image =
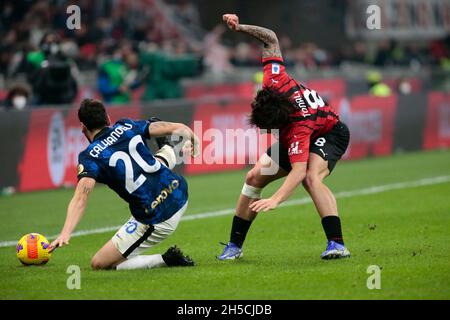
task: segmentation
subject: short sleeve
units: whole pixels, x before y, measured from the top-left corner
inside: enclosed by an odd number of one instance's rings
[[[282,57],[270,57],[262,59],[263,67],[263,88],[272,87],[276,89],[281,87],[291,80],[291,77],[287,74]]]
[[[310,139],[312,131],[308,128],[302,126],[291,134],[287,140],[288,155],[289,157],[290,163],[303,162],[307,162],[309,157]]]
[[[118,123],[122,123],[126,125],[128,125],[127,124],[132,126],[132,130],[137,134],[141,135],[142,137],[146,139],[150,139],[149,128],[150,122],[146,120],[136,120],[126,119],[122,119],[118,121]]]
[[[146,120],[136,120],[138,121],[134,121],[139,134],[142,136],[146,139],[150,139],[149,128],[150,122]]]
[[[78,159],[77,176],[78,180],[85,177],[89,177],[94,179],[96,181],[99,175],[99,168],[95,161],[88,156],[84,153],[80,153]]]

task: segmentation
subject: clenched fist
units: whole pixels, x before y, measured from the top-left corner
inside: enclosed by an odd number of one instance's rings
[[[239,19],[237,15],[235,14],[224,14],[223,17],[223,21],[226,22],[226,23],[230,29],[235,31],[239,31]]]

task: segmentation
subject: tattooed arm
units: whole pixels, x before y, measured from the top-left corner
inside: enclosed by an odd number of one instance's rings
[[[194,134],[190,128],[184,124],[164,121],[158,121],[154,122],[151,122],[149,126],[149,132],[151,136],[158,137],[170,135],[175,133],[178,132],[182,133],[188,136],[192,136]]]
[[[223,14],[223,20],[227,23],[228,27],[232,30],[241,32],[246,33],[263,42],[264,46],[262,56],[263,58],[274,57],[282,57],[277,36],[276,36],[275,32],[269,29],[257,26],[251,25],[239,24],[239,20],[237,15],[233,14]]]
[[[189,144],[185,147],[192,149],[188,152],[193,156],[197,156],[199,151],[199,139],[191,129],[187,126],[185,124],[162,121],[158,121],[154,122],[150,122],[149,129],[150,136],[158,137],[165,136],[175,135],[183,138],[182,142]]]
[[[66,220],[63,228],[60,234],[56,240],[51,243],[49,250],[52,251],[57,248],[69,244],[70,237],[73,232],[81,219],[84,213],[86,208],[89,195],[93,189],[96,182],[93,178],[85,177],[80,179],[75,190],[74,196],[72,198],[68,206]]]

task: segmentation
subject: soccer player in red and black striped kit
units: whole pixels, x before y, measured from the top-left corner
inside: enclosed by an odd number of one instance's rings
[[[322,220],[322,224],[328,241],[327,249],[320,255],[324,259],[332,259],[349,257],[350,253],[344,245],[336,201],[333,194],[323,181],[331,172],[348,147],[350,135],[347,126],[339,120],[337,113],[313,90],[301,84],[287,74],[283,64],[283,60],[276,34],[271,30],[258,26],[239,24],[238,16],[234,14],[224,14],[223,19],[231,30],[248,34],[263,42],[262,62],[264,67],[263,88],[257,94],[252,104],[250,123],[262,129],[279,130],[279,141],[268,150],[248,173],[237,206],[232,225],[230,240],[218,259],[225,260],[240,258],[244,241],[251,224],[259,212],[266,212],[275,208],[289,197],[301,183],[310,195]],[[261,191],[268,183],[286,176],[284,183],[270,198],[261,199]],[[273,166],[274,162],[278,164],[278,171],[270,175],[265,174],[264,168]]]

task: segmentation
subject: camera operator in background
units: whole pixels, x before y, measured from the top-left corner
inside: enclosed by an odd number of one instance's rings
[[[41,41],[39,51],[30,52],[27,57],[28,81],[32,87],[34,98],[34,104],[38,105],[61,104],[70,104],[76,97],[78,88],[76,79],[74,75],[76,72],[76,66],[61,50],[60,38],[58,34],[50,32],[44,35]]]

